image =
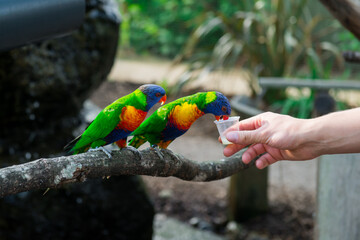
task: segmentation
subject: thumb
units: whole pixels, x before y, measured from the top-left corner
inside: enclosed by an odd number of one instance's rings
[[[255,143],[262,143],[266,140],[261,139],[260,136],[259,132],[256,130],[252,130],[254,131],[232,131],[227,133],[226,136],[227,140],[234,143],[243,145],[247,145]]]

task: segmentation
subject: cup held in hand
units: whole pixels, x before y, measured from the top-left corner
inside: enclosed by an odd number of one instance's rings
[[[220,135],[223,145],[227,145],[232,143],[230,142],[226,139],[225,134],[224,134],[227,129],[235,124],[239,121],[240,117],[241,116],[232,116],[234,117],[230,117],[226,120],[215,120],[214,122],[216,125]]]

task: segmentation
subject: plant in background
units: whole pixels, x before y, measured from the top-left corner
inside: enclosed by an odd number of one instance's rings
[[[229,16],[221,12],[214,10],[206,12],[207,18],[195,31],[191,36],[188,42],[183,55],[184,58],[196,62],[201,61],[203,65],[212,69],[237,66],[247,67],[253,70],[260,69],[259,74],[262,76],[290,76],[296,74],[296,69],[304,64],[306,58],[310,51],[316,55],[323,61],[328,60],[335,56],[338,59],[341,59],[341,55],[336,45],[326,40],[333,31],[330,26],[328,29],[318,32],[318,28],[321,17],[317,16],[312,17],[307,8],[307,0],[288,1],[282,0],[274,0],[270,1],[260,0],[254,0],[250,1],[242,1],[234,6],[235,12]],[[215,34],[218,40],[210,46],[199,44],[204,39],[209,37],[214,38]],[[329,56],[324,52],[331,52],[334,56]]]
[[[125,27],[123,30],[123,38],[126,43],[126,47],[134,49],[139,54],[150,54],[163,57],[171,58],[178,54],[188,37],[196,26],[192,20],[198,16],[203,10],[203,6],[195,0],[118,0],[124,16],[123,23]]]
[[[176,61],[184,60],[190,64],[188,71],[182,75],[176,86],[169,86],[175,93],[179,91],[190,81],[218,69],[245,68],[251,70],[253,76],[273,76],[283,77],[298,76],[316,78],[329,78],[334,69],[338,69],[344,64],[338,47],[347,47],[337,42],[347,40],[355,48],[359,45],[357,41],[345,31],[339,31],[339,23],[333,19],[328,20],[321,10],[322,6],[316,2],[311,2],[310,9],[307,0],[296,0],[292,1],[278,0],[217,1],[213,0],[151,0],[119,0],[124,16],[122,37],[126,46],[134,49],[139,53],[148,53],[166,57],[173,57],[177,55]],[[287,92],[280,90],[267,91],[265,98],[268,105],[288,98]],[[286,106],[295,106],[296,104],[287,103]]]
[[[293,90],[292,94],[287,94],[287,98],[272,103],[269,107],[272,111],[279,111],[283,114],[290,115],[294,116],[298,118],[311,118],[314,112],[314,102],[319,92],[322,96],[326,95],[332,98],[327,91],[322,91],[318,92],[311,88],[309,89],[291,89]],[[302,76],[312,79],[321,79],[325,80],[330,78],[334,62],[330,60],[327,64],[323,64],[319,57],[312,49],[308,49],[307,54],[306,60],[310,75],[306,75]],[[346,103],[339,101],[335,101],[335,105],[337,110],[343,110],[347,108]],[[329,51],[333,51],[335,56],[340,56],[337,48],[332,49],[332,45],[328,46],[323,46],[330,48]],[[344,79],[348,77],[351,71],[345,71],[343,75],[340,79]],[[342,65],[342,59],[338,57],[339,65]]]
[[[262,76],[288,77],[296,75],[299,69],[307,68],[312,78],[328,78],[336,63],[338,67],[343,67],[343,62],[340,50],[334,43],[330,42],[337,28],[332,25],[323,27],[320,15],[313,16],[308,8],[307,0],[288,1],[282,0],[251,0],[234,2],[233,12],[227,13],[213,8],[204,13],[204,20],[189,38],[181,58],[192,63],[189,73],[195,70],[202,69],[197,76],[218,69],[238,67],[244,67],[250,69],[255,75]],[[284,111],[291,112],[285,109],[292,109],[297,103],[301,117],[305,117],[311,108],[313,93],[308,97],[304,97],[297,101],[292,100],[284,104]],[[267,104],[271,104],[287,98],[286,90],[269,90],[265,97]],[[211,39],[208,44],[202,44],[207,37]],[[188,82],[195,76],[186,73],[189,77]],[[217,37],[216,42],[213,38]]]
[[[360,42],[352,33],[347,30],[343,30],[345,31],[341,31],[337,34],[336,35],[336,41],[340,42],[339,43],[339,48],[344,51],[360,51]]]

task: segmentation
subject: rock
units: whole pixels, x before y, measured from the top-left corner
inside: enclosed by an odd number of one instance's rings
[[[198,217],[193,217],[189,220],[189,224],[194,227],[196,228],[199,224],[200,220]]]
[[[61,152],[64,145],[72,136],[72,131],[79,123],[78,113],[85,99],[104,81],[112,66],[116,52],[118,42],[120,19],[117,7],[114,0],[88,0],[86,6],[86,16],[83,24],[80,29],[67,36],[55,39],[48,40],[9,51],[0,53],[0,122],[1,126],[0,143],[0,155],[9,155],[16,153],[21,162],[30,160],[25,157],[26,152],[31,154],[30,158],[34,159],[40,154],[46,157],[45,153]]]
[[[140,177],[110,177],[110,179],[88,181],[80,184],[73,184],[61,189],[51,189],[43,196],[43,191],[36,191],[23,193],[6,197],[0,200],[0,209],[1,213],[0,222],[0,239],[113,239],[128,240],[126,239],[148,240],[152,239],[152,226],[154,211],[152,206],[143,188],[143,184]]]
[[[246,235],[247,237],[248,231],[241,225],[234,221],[230,221],[226,226],[225,230],[227,235],[228,239],[232,240],[239,239],[245,239]]]
[[[225,238],[214,234],[208,231],[203,231],[196,229],[173,218],[169,218],[162,214],[158,214],[155,216],[154,231],[154,236],[153,240],[205,240],[203,239],[210,240],[225,240]]]
[[[172,197],[173,195],[173,191],[170,189],[164,189],[160,191],[158,195],[160,198],[164,199],[168,199]]]
[[[256,232],[250,232],[246,238],[246,240],[269,240],[269,237],[265,236],[267,235],[260,234]]]

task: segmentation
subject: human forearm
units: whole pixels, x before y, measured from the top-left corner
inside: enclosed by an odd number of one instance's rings
[[[308,139],[303,139],[312,150],[316,151],[320,155],[326,154],[349,153],[354,153],[360,151],[360,108],[353,109],[337,112],[332,113],[324,116],[308,120],[307,125],[307,129],[312,129],[313,131],[309,134]],[[310,144],[314,144],[313,146],[309,146]]]

